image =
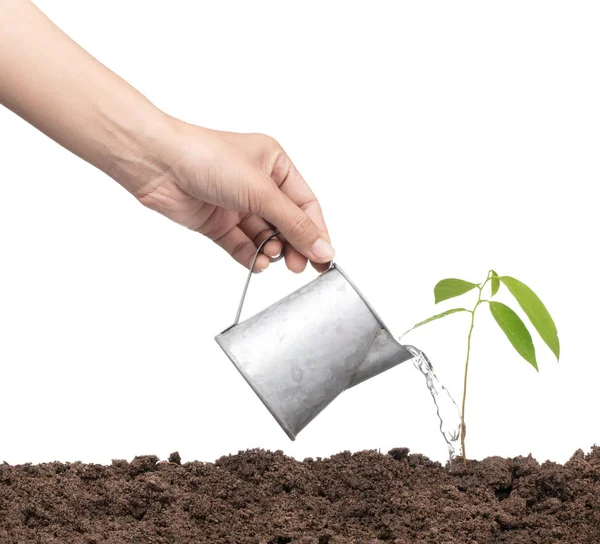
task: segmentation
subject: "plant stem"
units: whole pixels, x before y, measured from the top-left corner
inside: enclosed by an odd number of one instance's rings
[[[471,339],[474,326],[475,311],[480,302],[478,298],[478,301],[473,311],[472,310],[470,329],[469,329],[467,345],[467,351],[464,375],[463,393],[461,413],[461,447],[463,460],[465,464],[467,459],[466,454],[465,441],[466,433],[465,414],[465,410],[467,391],[467,382],[471,344]],[[481,290],[480,295],[481,297]]]
[[[477,301],[471,313],[471,322],[467,342],[467,350],[464,375],[463,394],[461,412],[461,446],[463,461],[465,465],[467,462],[465,442],[466,435],[465,412],[467,393],[467,384],[468,372],[471,348],[471,341],[475,320],[475,312],[480,304],[488,301],[482,299],[482,293],[485,286],[491,279],[491,271],[490,271],[484,283],[477,287],[479,291]]]

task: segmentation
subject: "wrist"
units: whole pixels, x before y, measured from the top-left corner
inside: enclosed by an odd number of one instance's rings
[[[147,111],[136,119],[131,118],[128,126],[119,125],[108,130],[110,141],[105,147],[106,155],[102,162],[101,169],[136,197],[145,192],[149,186],[156,184],[170,173],[176,146],[174,142],[176,134],[174,119],[151,105],[151,111]]]

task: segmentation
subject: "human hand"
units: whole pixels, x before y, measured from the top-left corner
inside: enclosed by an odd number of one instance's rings
[[[114,178],[145,205],[179,223],[212,239],[245,266],[249,267],[259,244],[273,233],[273,226],[282,233],[279,239],[268,242],[255,263],[255,272],[267,268],[271,257],[283,251],[287,266],[295,272],[303,271],[309,258],[318,270],[325,269],[333,256],[325,223],[317,200],[277,141],[264,135],[221,132],[190,125],[164,114],[137,91],[70,40],[32,2],[13,0],[3,3],[2,21],[6,21],[0,32],[0,103],[8,107],[65,147]]]
[[[326,270],[334,254],[320,206],[311,190],[280,145],[271,137],[261,134],[242,134],[210,130],[169,118],[169,129],[159,141],[157,153],[165,167],[153,174],[152,178],[133,193],[141,203],[180,224],[208,237],[228,252],[236,261],[249,268],[259,245],[277,230],[282,234],[266,244],[254,267],[255,273],[264,270],[269,264],[269,257],[275,257],[283,251],[287,267],[294,272],[303,272],[309,259],[318,271]]]

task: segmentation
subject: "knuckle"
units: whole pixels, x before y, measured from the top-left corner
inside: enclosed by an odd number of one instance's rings
[[[272,151],[278,151],[282,150],[282,147],[277,140],[273,137],[269,135],[264,134],[260,134],[264,146]]]
[[[311,220],[307,215],[303,213],[299,213],[292,217],[290,223],[290,230],[298,237],[305,237],[309,233],[310,233],[313,227],[313,224]]]
[[[253,145],[267,153],[271,153],[282,149],[282,148],[278,141],[273,137],[269,135],[262,133],[252,133],[247,135],[252,139]]]
[[[289,162],[287,155],[279,142],[274,138],[265,134],[259,134],[261,157],[260,161],[263,169],[269,176],[274,170],[286,167],[285,163]]]
[[[246,252],[250,252],[252,244],[247,241],[239,241],[234,247],[231,253],[232,257],[240,259]]]

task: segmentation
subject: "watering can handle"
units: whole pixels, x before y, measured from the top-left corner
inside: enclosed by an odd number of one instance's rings
[[[253,275],[253,269],[257,259],[261,251],[266,244],[272,239],[281,233],[277,231],[268,237],[259,245],[251,264],[250,269],[243,291],[236,315],[235,320],[232,326],[236,326],[239,322],[240,317],[247,292],[250,281]],[[270,262],[276,262],[283,258],[283,248],[280,255],[276,257],[269,257]]]

